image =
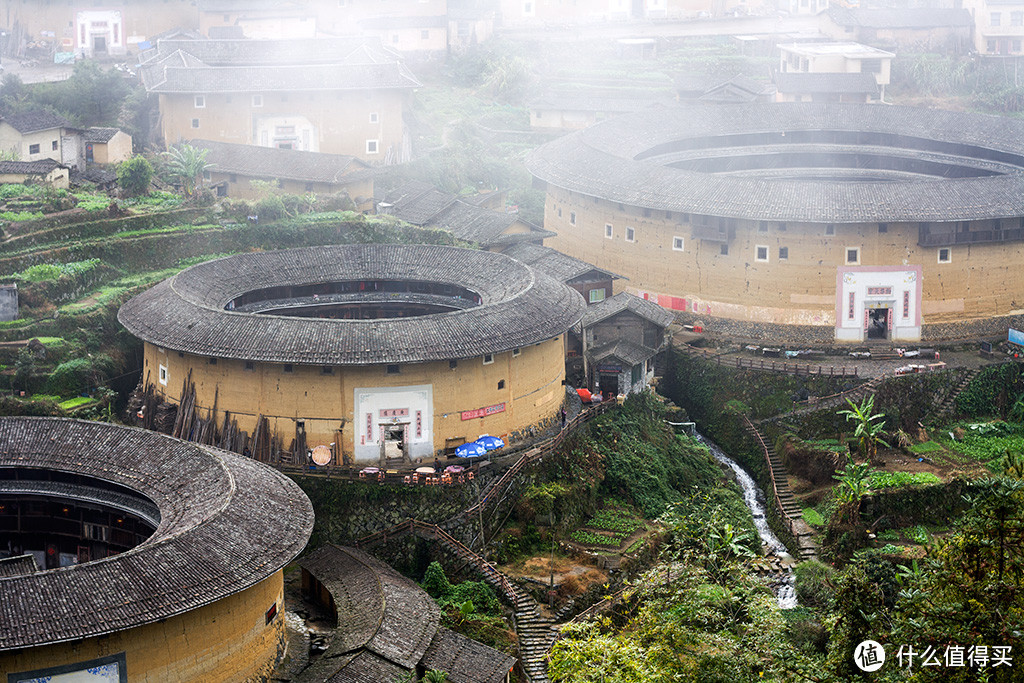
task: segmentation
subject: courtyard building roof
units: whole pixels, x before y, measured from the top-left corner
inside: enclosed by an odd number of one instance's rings
[[[0,417],[0,467],[59,471],[111,483],[129,489],[154,504],[160,518],[155,532],[142,543],[120,554],[53,570],[33,572],[23,563],[24,572],[0,570],[0,651],[75,640],[116,632],[182,614],[242,591],[271,576],[301,552],[312,530],[313,514],[308,500],[295,483],[258,462],[222,450],[181,441],[141,429],[55,418]],[[32,482],[35,487],[61,486],[56,477],[53,481]],[[7,488],[24,482],[3,480],[0,487]]]
[[[558,337],[581,319],[585,305],[580,296],[566,285],[511,258],[498,253],[427,245],[346,245],[238,255],[193,266],[130,300],[119,310],[118,319],[134,335],[157,346],[200,355],[268,362],[309,364],[325,366],[423,362],[476,357],[527,346]],[[438,283],[475,293],[478,305],[412,317],[363,319],[307,318],[229,310],[234,300],[249,292],[282,287],[356,281],[362,282],[393,281]]]
[[[626,205],[684,213],[761,220],[849,223],[886,221],[943,222],[1013,217],[1024,214],[1024,122],[1015,119],[941,110],[862,104],[801,103],[698,105],[638,113],[610,119],[542,146],[528,157],[527,166],[537,179],[576,193]],[[780,178],[777,172],[710,172],[683,167],[717,152],[723,159],[770,154],[778,160],[796,159],[793,172]],[[896,169],[867,176],[857,165],[834,167],[824,178],[819,172],[800,176],[799,157],[806,146],[812,146],[816,156],[831,159],[867,153]],[[931,174],[918,170],[929,166],[940,170]]]

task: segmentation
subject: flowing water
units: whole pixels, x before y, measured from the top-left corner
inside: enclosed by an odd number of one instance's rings
[[[776,555],[787,564],[786,573],[780,577],[780,581],[776,587],[779,607],[783,609],[790,609],[798,606],[795,590],[795,576],[791,567],[793,559],[784,545],[773,532],[767,523],[765,496],[753,479],[740,465],[728,456],[713,442],[697,433],[697,439],[707,446],[715,460],[732,470],[743,492],[744,501],[751,512],[754,523],[762,540],[766,554]]]

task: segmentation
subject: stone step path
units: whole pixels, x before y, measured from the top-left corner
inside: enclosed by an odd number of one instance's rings
[[[818,398],[806,406],[793,411],[758,420],[757,424],[762,424],[808,414],[827,409],[847,406],[847,399],[858,404],[866,396],[873,395],[885,376],[877,376],[871,378],[862,384],[848,391],[824,397]]]
[[[802,520],[802,508],[796,500],[788,484],[788,472],[773,446],[769,445],[760,430],[748,419],[744,417],[746,429],[760,446],[770,468],[770,475],[776,506],[798,544],[798,559],[803,560],[816,558],[818,554],[817,533]]]
[[[956,399],[961,392],[981,373],[981,368],[971,370],[955,387],[955,388],[938,403],[935,414],[938,417],[943,417],[952,412],[956,404]]]
[[[547,657],[558,635],[557,627],[554,620],[539,613],[537,603],[518,587],[515,602],[515,622],[519,645],[522,667],[531,683],[549,683],[547,672]]]

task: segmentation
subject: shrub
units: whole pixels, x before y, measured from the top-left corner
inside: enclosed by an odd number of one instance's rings
[[[107,355],[99,354],[93,357],[78,358],[62,363],[53,371],[47,383],[47,390],[51,393],[62,396],[69,396],[78,394],[97,385],[99,380],[112,368],[113,362]]]
[[[152,166],[148,160],[141,156],[135,156],[121,163],[117,168],[117,179],[119,187],[129,196],[139,196],[147,193],[154,171]]]
[[[446,575],[443,568],[437,561],[431,562],[426,571],[422,582],[422,586],[427,592],[432,597],[436,599],[448,597],[452,592],[453,588]]]
[[[818,560],[807,560],[800,563],[794,568],[795,576],[795,584],[798,600],[804,605],[822,608],[827,606],[832,590],[830,584],[834,575],[834,569]]]
[[[286,216],[286,211],[285,206],[281,198],[276,195],[270,195],[257,201],[254,208],[256,213],[261,221],[269,221],[278,220]]]

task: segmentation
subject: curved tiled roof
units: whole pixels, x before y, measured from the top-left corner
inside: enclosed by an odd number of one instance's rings
[[[127,302],[119,311],[118,320],[134,335],[159,346],[200,355],[268,362],[331,365],[402,363],[469,358],[535,344],[560,335],[581,319],[585,305],[578,293],[554,279],[502,254],[441,246],[351,245],[310,248],[238,255],[193,266]],[[343,320],[291,317],[224,310],[228,302],[246,292],[270,287],[355,280],[410,280],[453,284],[480,294],[482,304],[467,309],[413,317],[363,320]]]
[[[148,497],[159,508],[160,522],[153,535],[141,544],[121,554],[81,564],[18,576],[0,576],[0,651],[99,636],[166,619],[202,607],[248,588],[272,575],[301,552],[312,530],[313,514],[309,501],[295,483],[258,462],[221,450],[182,441],[140,429],[57,418],[0,418],[0,467],[26,467],[59,470],[119,484]]]
[[[611,119],[542,146],[528,158],[528,169],[538,178],[554,186],[614,202],[648,208],[746,219],[845,223],[887,221],[953,221],[1012,217],[1024,214],[1024,171],[1019,162],[1024,153],[1024,122],[1015,119],[928,109],[856,104],[780,103],[772,104],[692,106],[648,111]],[[951,178],[916,176],[878,181],[845,182],[823,179],[770,178],[768,173],[739,175],[715,174],[666,166],[656,153],[677,142],[719,137],[707,144],[727,146],[722,136],[767,133],[778,137],[795,131],[844,131],[888,136],[892,153],[912,158],[933,153],[917,147],[921,140],[936,141],[964,149],[964,158],[978,164],[970,148],[994,151],[1003,173],[982,177]],[[835,152],[856,153],[858,144],[835,144]],[[780,151],[799,149],[798,145],[781,145]],[[952,164],[957,153],[946,152]]]

